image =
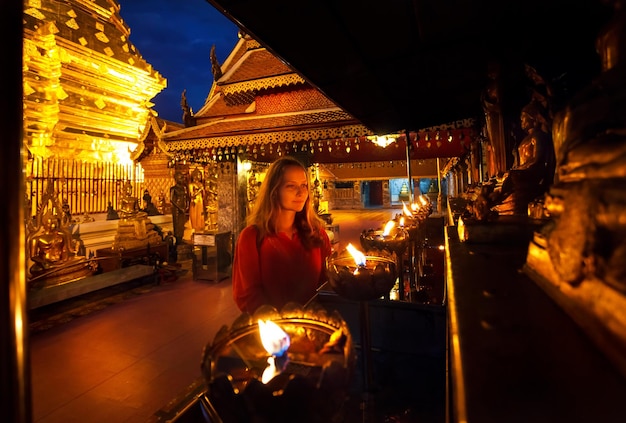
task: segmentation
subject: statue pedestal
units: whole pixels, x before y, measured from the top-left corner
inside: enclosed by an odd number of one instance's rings
[[[139,264],[154,265],[157,259],[162,262],[167,261],[168,255],[168,246],[165,242],[159,245],[136,248],[122,249],[106,248],[96,250],[96,258],[102,258],[98,261],[103,273],[122,268],[135,264]]]
[[[142,265],[136,265],[100,274],[86,277],[67,283],[36,290],[29,292],[28,299],[29,309],[34,309],[65,300],[112,286],[128,282],[146,280],[158,281],[158,275],[152,266]]]
[[[537,229],[543,222],[523,216],[500,216],[497,221],[489,222],[479,221],[471,218],[469,219],[459,218],[457,228],[459,238],[462,242],[479,243],[526,243],[530,241],[533,231]]]
[[[192,268],[194,280],[205,280],[217,282],[230,277],[233,252],[232,247],[232,233],[229,231],[225,232],[215,232],[195,233],[192,239],[193,245],[193,252],[192,256],[193,264]]]

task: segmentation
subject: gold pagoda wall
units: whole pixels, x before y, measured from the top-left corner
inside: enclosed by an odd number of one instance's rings
[[[130,30],[119,14],[120,6],[115,0],[69,1],[39,0],[24,0],[23,19],[23,94],[24,146],[28,152],[24,166],[27,183],[26,196],[34,211],[46,184],[52,184],[59,197],[68,202],[73,214],[105,212],[109,202],[116,208],[122,181],[131,180],[136,194],[140,199],[143,192],[143,172],[140,166],[135,165],[130,157],[138,142],[139,137],[153,113],[151,99],[166,87],[166,80],[147,63],[129,40]]]

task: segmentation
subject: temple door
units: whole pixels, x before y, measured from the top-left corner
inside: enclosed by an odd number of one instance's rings
[[[369,182],[369,206],[383,206],[383,194],[382,189],[383,185],[383,181],[379,180],[374,180]]]

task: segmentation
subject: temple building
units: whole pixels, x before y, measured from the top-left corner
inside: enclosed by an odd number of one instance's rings
[[[245,216],[245,195],[237,197],[236,192],[249,192],[246,181],[255,174],[262,173],[271,161],[282,155],[294,155],[311,167],[312,183],[318,178],[321,197],[328,202],[328,208],[363,208],[370,204],[370,198],[376,198],[375,205],[384,206],[401,205],[399,194],[402,182],[395,188],[395,199],[390,184],[391,179],[403,178],[406,184],[409,165],[418,185],[420,176],[437,179],[437,157],[453,157],[467,152],[477,133],[476,122],[469,119],[409,133],[390,134],[386,137],[378,137],[307,82],[297,73],[246,33],[240,33],[239,41],[222,65],[212,54],[214,82],[203,107],[196,113],[185,107],[186,100],[183,93],[184,128],[160,128],[158,118],[151,118],[151,134],[145,137],[136,159],[143,164],[145,159],[169,161],[172,168],[178,168],[188,175],[197,168],[210,179],[215,178],[217,193],[211,200],[210,209],[222,211],[222,215],[210,218],[211,229],[237,230]],[[244,161],[251,167],[241,172]],[[146,181],[155,179],[146,173]],[[363,190],[369,191],[363,198]]]

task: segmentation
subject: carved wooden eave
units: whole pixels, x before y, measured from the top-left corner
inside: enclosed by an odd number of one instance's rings
[[[283,75],[275,76],[249,81],[243,81],[239,83],[222,86],[222,91],[224,92],[226,103],[243,104],[246,100],[239,100],[239,98],[247,99],[251,94],[252,98],[261,90],[288,86],[307,83],[304,79],[298,75],[293,73]]]
[[[339,139],[343,137],[356,137],[372,135],[370,131],[352,118],[349,114],[338,108],[324,110],[256,116],[220,119],[201,125],[166,134],[162,137],[169,151],[176,151],[259,144],[269,144],[318,141]]]

